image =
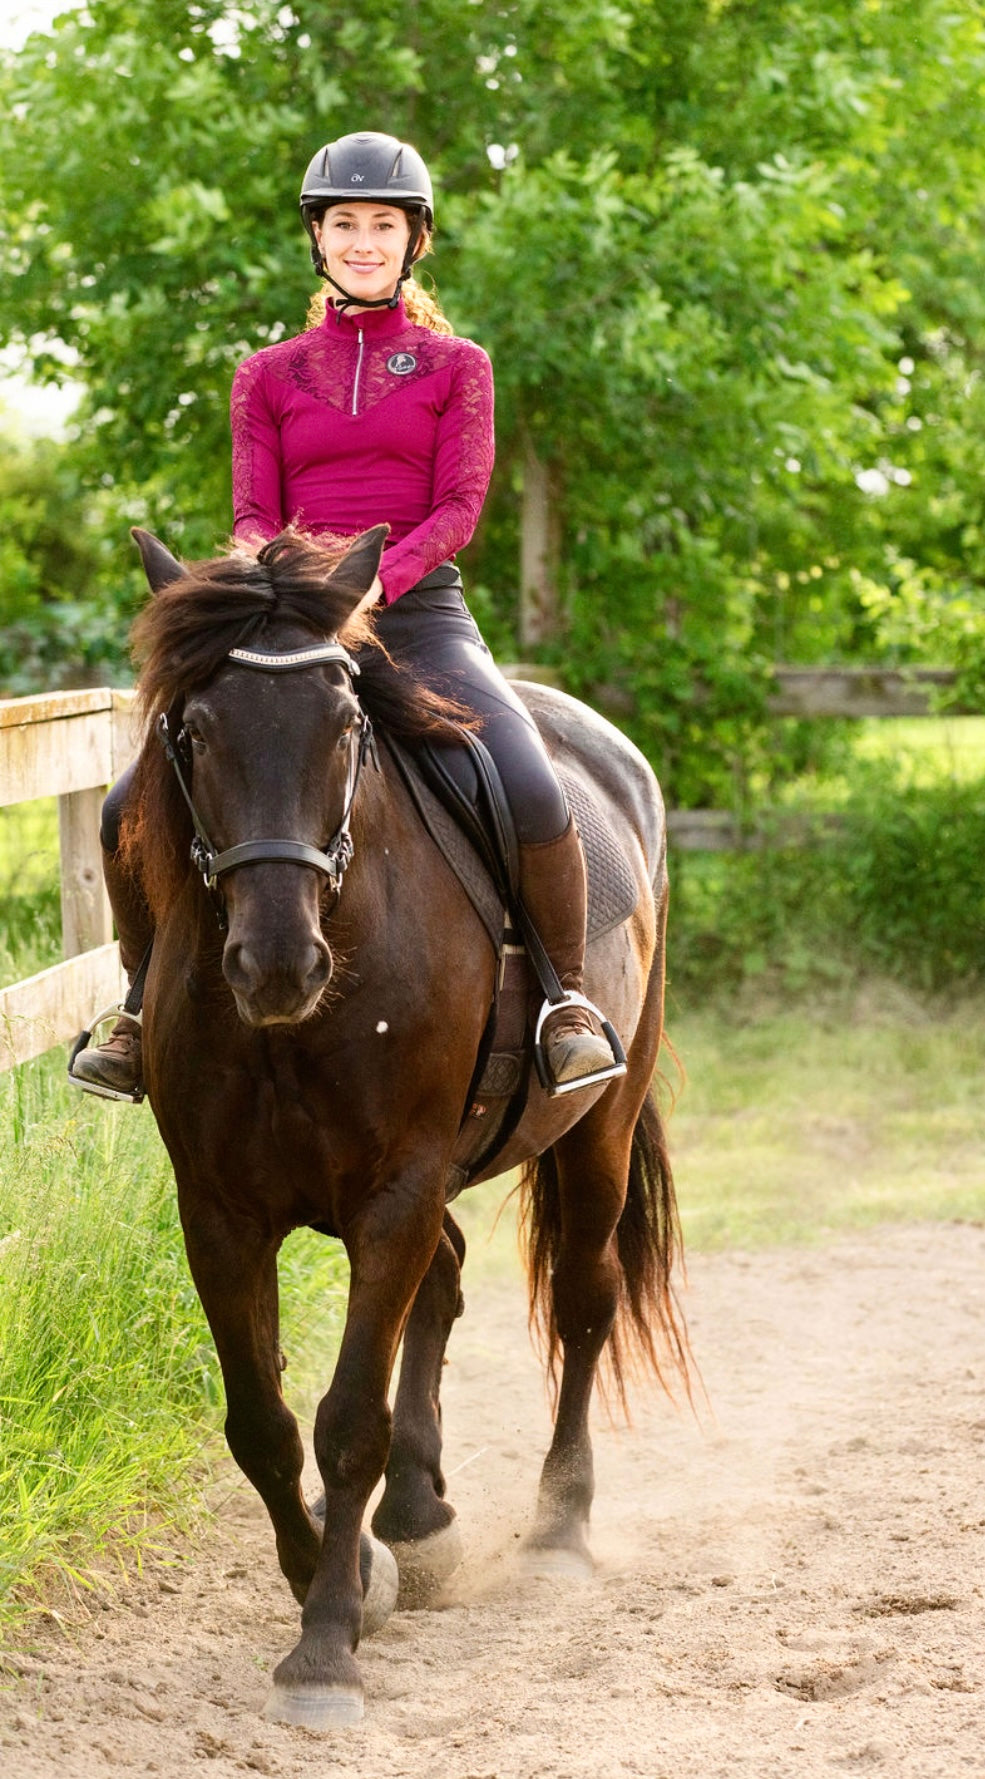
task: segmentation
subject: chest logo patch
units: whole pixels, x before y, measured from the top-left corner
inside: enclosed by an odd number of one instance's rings
[[[417,368],[417,358],[411,352],[396,352],[386,361],[386,370],[396,376],[406,376]]]

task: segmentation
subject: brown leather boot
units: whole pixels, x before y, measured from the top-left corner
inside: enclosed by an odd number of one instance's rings
[[[564,832],[552,842],[520,846],[520,896],[566,994],[583,999],[583,976],[586,939],[587,893],[584,860],[573,817]],[[556,1092],[584,1083],[588,1079],[625,1073],[625,1062],[618,1062],[601,1026],[601,1013],[591,1005],[576,1001],[542,1013],[540,1032],[547,1070]]]
[[[137,1021],[122,1014],[112,1029],[109,1039],[99,1046],[84,1049],[76,1056],[71,1072],[71,1078],[87,1090],[103,1095],[131,1099],[142,1095],[141,1028]]]
[[[141,1039],[141,1027],[136,1019],[121,1014],[105,1044],[80,1050],[70,1066],[70,1078],[85,1090],[106,1097],[131,1099],[143,1097]],[[153,923],[141,890],[130,874],[124,871],[116,854],[103,849],[104,877],[118,932],[121,961],[131,984],[153,937]]]

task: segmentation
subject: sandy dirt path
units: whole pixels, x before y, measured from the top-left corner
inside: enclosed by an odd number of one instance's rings
[[[912,1779],[985,1775],[985,1228],[964,1224],[882,1230],[824,1248],[695,1258],[688,1297],[691,1332],[712,1407],[696,1422],[657,1399],[643,1405],[630,1432],[597,1425],[596,1581],[563,1587],[522,1578],[516,1548],[530,1511],[549,1423],[539,1367],[528,1346],[519,1276],[494,1268],[473,1284],[445,1377],[446,1458],[467,1556],[440,1609],[397,1615],[362,1651],[368,1691],[365,1724],[326,1740],[260,1718],[268,1672],[295,1639],[296,1610],[276,1569],[270,1532],[247,1487],[234,1488],[224,1521],[186,1564],[149,1571],[71,1635],[52,1629],[8,1670],[0,1702],[0,1771],[11,1779],[106,1779],[126,1772],[225,1779],[250,1771],[293,1779],[582,1779],[806,1775],[879,1771]]]

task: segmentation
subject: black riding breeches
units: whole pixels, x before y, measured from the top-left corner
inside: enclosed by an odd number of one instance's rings
[[[100,829],[101,844],[107,852],[114,854],[118,851],[120,843],[121,825],[136,773],[136,762],[133,762],[110,789],[102,805]]]
[[[502,779],[521,844],[551,842],[564,831],[570,818],[565,798],[533,719],[503,676],[499,672],[464,601],[460,573],[449,563],[438,568],[393,604],[375,613],[376,631],[391,656],[434,691],[453,698],[483,720],[478,734],[491,754]],[[109,791],[102,809],[101,837],[104,848],[114,853],[119,845],[121,819],[131,790],[135,769],[132,765]]]
[[[521,843],[534,844],[552,841],[564,831],[570,819],[565,797],[534,721],[508,682],[501,675],[464,600],[460,573],[450,564],[442,565],[392,604],[375,613],[376,631],[391,656],[431,689],[456,700],[482,719],[478,734],[492,756],[501,777]]]

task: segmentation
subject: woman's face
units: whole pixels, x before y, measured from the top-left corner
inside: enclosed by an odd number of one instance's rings
[[[330,206],[319,221],[312,225],[328,274],[351,295],[369,301],[392,296],[396,290],[410,236],[410,220],[406,212],[398,207],[366,202],[352,202]]]

